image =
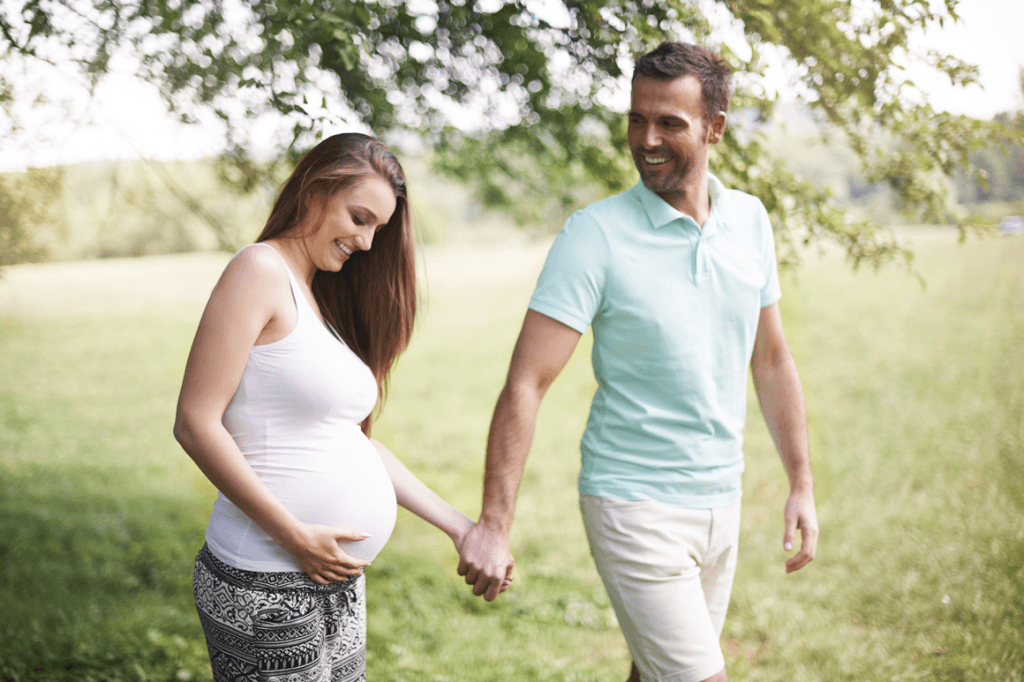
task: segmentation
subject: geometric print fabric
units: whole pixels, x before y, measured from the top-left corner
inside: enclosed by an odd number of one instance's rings
[[[204,544],[196,557],[193,586],[197,610],[206,637],[214,680],[218,682],[364,682],[365,676],[366,613],[365,606],[365,582],[363,577],[321,586],[301,572],[252,572],[232,567],[217,559]]]

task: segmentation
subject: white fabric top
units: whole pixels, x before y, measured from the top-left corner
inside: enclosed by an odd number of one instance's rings
[[[373,535],[368,540],[340,544],[348,554],[371,561],[384,546],[394,528],[397,508],[394,490],[381,458],[358,426],[376,404],[377,386],[371,370],[316,316],[289,269],[289,278],[297,312],[296,326],[284,339],[253,347],[239,385],[221,420],[262,482],[301,522],[338,526]],[[234,567],[254,571],[300,571],[296,560],[221,493],[217,498],[206,534],[207,545],[216,557]]]

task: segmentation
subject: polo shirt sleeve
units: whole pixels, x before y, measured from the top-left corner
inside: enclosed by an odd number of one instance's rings
[[[609,250],[606,238],[594,221],[580,211],[570,216],[551,247],[528,307],[584,334],[600,310],[609,259]]]
[[[760,211],[761,231],[763,241],[764,267],[764,278],[765,284],[761,291],[761,308],[766,307],[778,301],[781,297],[781,290],[778,276],[776,255],[774,238],[772,226],[766,210],[762,204],[758,202]]]

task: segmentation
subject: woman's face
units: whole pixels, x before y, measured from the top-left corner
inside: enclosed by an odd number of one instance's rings
[[[313,264],[317,269],[337,272],[357,250],[370,250],[376,232],[387,225],[396,208],[397,202],[394,192],[389,184],[378,176],[369,175],[338,191],[326,199],[322,222],[318,229],[307,235],[307,244]]]

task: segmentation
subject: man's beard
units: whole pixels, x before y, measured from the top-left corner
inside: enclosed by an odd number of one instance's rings
[[[658,194],[665,193],[680,192],[684,184],[685,179],[690,173],[696,164],[691,156],[681,156],[675,153],[647,153],[638,149],[632,155],[644,186],[651,191]],[[648,172],[640,157],[645,156],[650,158],[667,157],[668,161],[657,166],[657,172]]]

